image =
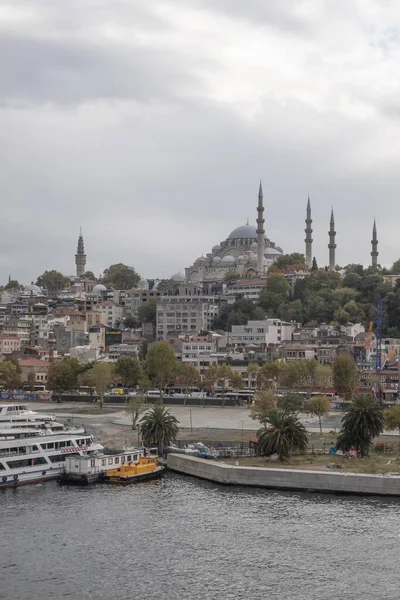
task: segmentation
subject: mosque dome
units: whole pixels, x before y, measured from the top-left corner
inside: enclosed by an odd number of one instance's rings
[[[96,284],[93,288],[92,293],[96,295],[101,295],[102,293],[107,291],[107,287],[102,284]]]
[[[265,250],[264,255],[270,257],[275,257],[280,256],[282,252],[279,251],[278,248],[268,247]]]
[[[185,280],[185,276],[179,272],[180,273],[173,274],[170,278],[171,281],[178,282],[184,282]]]
[[[219,264],[221,262],[221,258],[218,256],[214,256],[216,257],[213,257],[212,261],[213,265],[215,264]]]
[[[220,244],[216,244],[214,247],[213,245],[212,252],[217,252],[221,250],[221,248]]]
[[[256,239],[257,237],[257,230],[256,226],[247,224],[238,227],[231,232],[228,237],[228,239],[248,238],[252,238]]]
[[[148,279],[143,278],[139,280],[138,289],[144,291],[148,291],[149,289],[149,284],[147,280]]]
[[[228,264],[233,264],[237,261],[236,260],[233,256],[229,255],[225,255],[221,260],[221,263]]]
[[[237,259],[237,263],[241,264],[245,264],[248,260],[248,257],[245,255],[240,255]]]
[[[250,249],[255,252],[257,252],[258,246],[257,242],[253,242],[250,246]]]
[[[40,287],[36,285],[32,284],[25,286],[22,295],[27,296],[41,296],[44,294],[43,293]]]
[[[198,266],[203,265],[206,263],[206,259],[202,256],[195,260],[194,265]]]

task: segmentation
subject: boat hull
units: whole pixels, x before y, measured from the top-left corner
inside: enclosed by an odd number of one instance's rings
[[[128,485],[136,483],[148,481],[157,479],[163,476],[166,470],[166,468],[162,466],[158,466],[155,470],[146,473],[142,473],[130,476],[122,477],[111,477],[102,479],[103,482],[115,485]]]
[[[2,481],[2,478],[0,478],[0,490],[10,488],[14,488],[26,485],[43,483],[48,481],[57,480],[59,476],[58,471],[54,472],[50,473],[46,473],[46,475],[40,475],[32,473],[24,477],[25,474],[19,475],[17,479],[12,478],[7,478],[7,481]]]

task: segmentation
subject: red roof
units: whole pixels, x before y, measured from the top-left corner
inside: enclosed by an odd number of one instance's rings
[[[37,359],[33,358],[29,358],[27,359],[23,359],[19,361],[20,366],[23,367],[41,367],[45,368],[49,367],[50,362]]]

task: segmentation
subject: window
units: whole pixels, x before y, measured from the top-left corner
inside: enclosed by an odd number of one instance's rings
[[[102,459],[101,461],[101,465],[104,466],[106,465],[106,459]]]
[[[131,462],[132,458],[132,455],[128,455],[127,457],[127,461],[130,462]]]
[[[119,464],[119,457],[115,457],[115,464]]]
[[[113,464],[113,460],[114,459],[110,458],[108,460],[108,465],[112,465]]]

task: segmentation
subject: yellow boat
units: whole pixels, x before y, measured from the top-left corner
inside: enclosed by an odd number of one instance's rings
[[[137,462],[122,465],[117,469],[112,469],[107,471],[103,481],[114,484],[127,484],[156,479],[164,473],[165,467],[158,465],[158,456],[140,456]]]

